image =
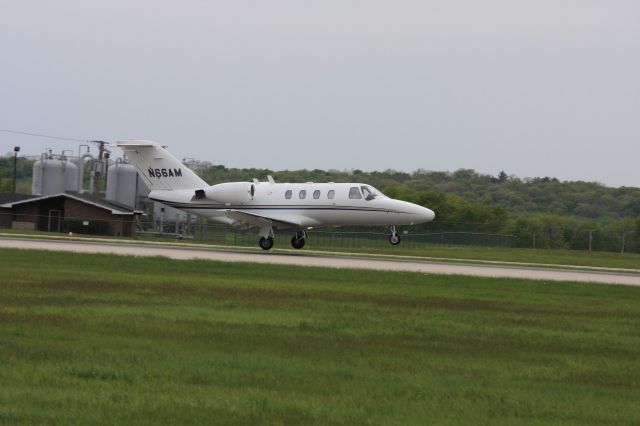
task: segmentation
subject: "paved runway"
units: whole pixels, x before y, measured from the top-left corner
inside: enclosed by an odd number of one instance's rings
[[[44,240],[26,239],[0,238],[0,247],[92,253],[109,253],[125,255],[152,256],[163,256],[174,259],[200,259],[235,262],[249,262],[309,266],[419,272],[424,273],[468,275],[468,276],[518,278],[551,281],[571,281],[640,286],[640,275],[620,273],[536,268],[532,267],[447,263],[424,261],[378,259],[340,256],[293,254],[283,254],[276,252],[254,253],[221,249],[164,247],[139,244],[105,243],[94,243],[79,241]]]

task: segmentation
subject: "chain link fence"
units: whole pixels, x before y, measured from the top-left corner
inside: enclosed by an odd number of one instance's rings
[[[219,245],[250,246],[256,246],[259,238],[256,232],[240,232],[229,226],[201,221],[178,223],[140,222],[140,229],[137,235],[164,236],[171,238],[182,238]],[[516,247],[516,238],[512,235],[464,232],[406,233],[400,232],[402,248],[418,248],[430,246],[459,246]],[[308,230],[309,242],[315,248],[381,249],[389,247],[388,234],[384,232],[327,230]],[[275,243],[277,247],[289,247],[293,232],[282,232],[275,235]]]
[[[136,224],[132,217],[128,217],[108,220],[102,218],[88,217],[80,217],[64,216],[60,210],[52,210],[46,215],[19,213],[19,214],[0,212],[0,230],[28,231],[38,231],[54,233],[62,233],[66,234],[70,233],[100,236],[134,236],[136,233]]]
[[[160,239],[182,239],[218,245],[241,246],[256,246],[259,238],[256,232],[240,232],[227,225],[212,223],[192,216],[191,220],[183,222],[155,221],[147,217],[137,219],[133,222],[121,219],[107,220],[101,218],[81,217],[67,217],[60,214],[39,215],[17,214],[0,212],[0,230],[5,229],[28,231],[42,231],[56,233],[68,233],[103,236],[131,235],[136,237]],[[433,246],[465,246],[513,248],[518,247],[546,248],[535,243],[540,240],[537,235],[529,236],[518,236],[506,234],[473,232],[438,232],[414,233],[409,227],[408,231],[398,230],[402,240],[401,247],[407,249],[416,249]],[[335,228],[329,228],[309,231],[309,245],[321,249],[385,249],[390,247],[387,232],[367,230],[363,231]],[[632,230],[627,232],[606,234],[594,232],[591,236],[594,250],[603,250],[596,244],[600,241],[612,240],[608,251],[627,252],[639,251],[639,239]],[[275,235],[275,247],[289,247],[293,232],[280,232]]]

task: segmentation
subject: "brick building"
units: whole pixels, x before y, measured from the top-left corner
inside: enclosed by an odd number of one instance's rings
[[[0,194],[0,229],[15,229],[36,230],[52,232],[69,232],[119,236],[132,236],[135,229],[135,217],[143,212],[124,205],[91,195],[67,192],[58,194],[43,196],[37,196],[13,194]]]

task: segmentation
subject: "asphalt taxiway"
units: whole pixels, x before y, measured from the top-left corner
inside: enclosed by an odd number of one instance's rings
[[[428,274],[449,274],[482,277],[516,278],[549,281],[569,281],[640,286],[640,274],[600,271],[570,270],[555,268],[529,267],[506,265],[494,265],[463,263],[450,263],[430,261],[397,259],[387,259],[334,255],[308,254],[303,252],[294,254],[277,252],[252,252],[230,249],[219,249],[138,244],[130,244],[99,242],[90,242],[78,240],[50,240],[7,238],[0,238],[0,247],[7,248],[30,249],[90,253],[110,253],[124,255],[149,256],[163,256],[173,259],[200,259],[231,262],[246,262],[306,266],[416,272]]]

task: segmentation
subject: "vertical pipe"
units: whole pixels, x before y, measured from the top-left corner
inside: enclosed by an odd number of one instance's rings
[[[93,158],[90,162],[90,172],[89,189],[89,193],[92,194],[94,193],[94,183],[95,170],[94,170],[96,162]]]
[[[87,153],[80,157],[78,165],[78,185],[79,193],[85,193],[86,191],[84,188],[84,173],[85,161],[88,157],[90,160],[90,166],[91,164],[91,160],[93,160],[93,156],[91,154]]]
[[[16,183],[17,163],[17,155],[18,151],[14,149],[14,155],[13,174],[13,178],[12,193],[15,194],[16,192]]]

